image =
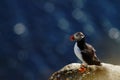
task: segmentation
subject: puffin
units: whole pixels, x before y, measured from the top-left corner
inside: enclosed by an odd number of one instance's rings
[[[85,35],[81,32],[78,32],[74,33],[74,34],[70,36],[70,40],[73,41],[75,41],[74,50],[75,55],[78,57],[78,60],[79,58],[82,63],[82,69],[81,67],[80,71],[83,72],[87,69],[84,68],[88,65],[94,65],[101,66],[101,62],[100,61],[96,55],[96,51],[93,46],[87,43],[86,43],[85,39]]]

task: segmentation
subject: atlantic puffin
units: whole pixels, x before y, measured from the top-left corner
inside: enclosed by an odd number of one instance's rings
[[[70,40],[73,41],[75,41],[76,42],[74,46],[74,52],[75,54],[78,58],[79,59],[82,61],[82,65],[83,67],[81,68],[84,70],[80,70],[84,72],[85,68],[83,68],[84,67],[88,65],[94,65],[101,66],[101,62],[100,61],[96,55],[96,51],[93,47],[93,46],[87,43],[86,43],[85,39],[85,35],[81,32],[76,32],[76,33],[71,36],[70,35]]]

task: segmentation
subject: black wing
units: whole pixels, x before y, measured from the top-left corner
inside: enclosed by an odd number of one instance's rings
[[[98,59],[96,55],[95,50],[91,45],[87,44],[86,43],[86,48],[85,49],[81,51],[82,56],[85,62],[89,65],[101,65],[101,63],[99,59]]]

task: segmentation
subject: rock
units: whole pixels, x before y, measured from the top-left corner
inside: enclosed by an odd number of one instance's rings
[[[87,70],[83,73],[80,72],[79,69],[81,66],[81,64],[79,63],[73,63],[69,64],[64,67],[58,71],[52,74],[52,76],[48,79],[51,80],[120,80],[120,66],[110,64],[104,63],[102,63],[102,66],[97,66],[93,65],[87,66]]]

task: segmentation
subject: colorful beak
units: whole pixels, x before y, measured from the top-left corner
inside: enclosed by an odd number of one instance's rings
[[[71,36],[70,37],[70,41],[74,41],[75,40],[73,35]]]

